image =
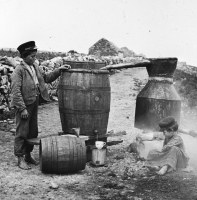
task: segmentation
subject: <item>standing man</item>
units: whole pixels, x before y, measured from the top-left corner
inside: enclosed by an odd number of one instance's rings
[[[50,73],[45,74],[39,66],[35,63],[37,48],[34,41],[30,41],[20,45],[17,49],[19,52],[23,61],[18,65],[16,67],[11,77],[11,106],[16,107],[16,115],[15,113],[16,121],[16,130],[14,144],[14,153],[18,158],[18,166],[22,169],[27,170],[32,168],[27,164],[30,163],[36,165],[40,163],[34,159],[31,155],[33,149],[33,145],[27,144],[27,139],[37,138],[38,134],[38,110],[39,98],[42,98],[46,101],[50,101],[48,93],[44,83],[50,83],[57,79],[60,75],[62,69],[68,69],[71,67],[68,65],[64,65]]]

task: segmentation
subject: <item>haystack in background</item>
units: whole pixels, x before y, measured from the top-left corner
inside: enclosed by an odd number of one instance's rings
[[[123,53],[120,48],[119,48],[113,43],[104,38],[103,38],[101,39],[94,44],[94,45],[89,48],[89,53],[90,55],[94,55],[99,57],[104,56],[120,56],[121,58],[121,54],[123,58]]]

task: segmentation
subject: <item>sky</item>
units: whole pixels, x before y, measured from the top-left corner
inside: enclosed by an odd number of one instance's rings
[[[112,42],[120,48],[126,47],[138,54],[144,54],[147,58],[168,57],[177,57],[179,61],[185,62],[190,65],[197,66],[197,0],[0,0],[0,17],[1,21],[0,38],[0,48],[17,48],[20,44],[34,39],[39,50],[66,52],[70,50],[74,50],[80,53],[88,53],[88,49],[100,39],[104,38]]]

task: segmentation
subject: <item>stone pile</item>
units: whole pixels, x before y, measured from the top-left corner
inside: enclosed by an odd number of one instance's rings
[[[22,58],[16,57],[15,58],[4,56],[0,56],[0,113],[2,113],[5,111],[9,111],[10,105],[10,77],[16,66],[16,65],[20,63],[21,59]]]
[[[177,65],[177,69],[183,71],[188,74],[192,75],[197,74],[197,67],[185,64],[187,63],[185,62],[178,62]]]

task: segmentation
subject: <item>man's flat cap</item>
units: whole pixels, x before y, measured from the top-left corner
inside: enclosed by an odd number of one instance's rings
[[[177,123],[174,117],[170,116],[168,117],[167,117],[163,119],[159,122],[159,127],[162,128],[169,128],[175,125],[176,123],[177,125]]]
[[[37,50],[37,48],[35,44],[35,41],[31,41],[24,43],[20,45],[17,49],[20,53],[25,52],[23,51],[28,51]]]

